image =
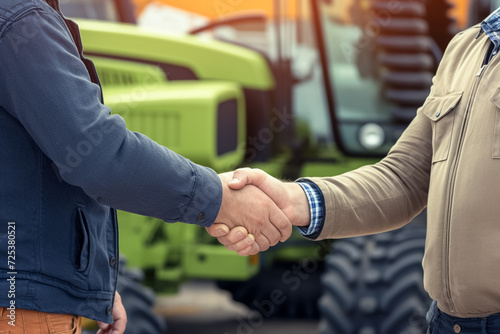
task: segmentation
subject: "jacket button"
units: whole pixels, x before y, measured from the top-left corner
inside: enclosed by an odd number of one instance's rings
[[[111,306],[110,306],[106,309],[106,313],[109,317],[112,313],[113,307]]]
[[[441,111],[439,111],[436,115],[436,117],[439,117],[441,115]]]
[[[206,215],[204,214],[206,213],[201,212],[203,213],[198,214],[197,219],[200,223],[202,221],[205,220]]]
[[[460,333],[461,331],[461,326],[457,324],[455,324],[453,328],[455,333]]]
[[[111,257],[110,260],[110,262],[109,263],[111,267],[114,267],[116,263],[116,259],[115,257]]]

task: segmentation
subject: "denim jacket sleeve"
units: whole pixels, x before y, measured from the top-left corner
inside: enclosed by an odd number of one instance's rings
[[[222,197],[222,187],[217,174],[211,169],[197,165],[155,142],[144,135],[127,130],[124,120],[119,116],[110,114],[110,109],[100,102],[100,88],[91,82],[87,71],[80,58],[71,36],[61,17],[48,6],[26,10],[11,17],[9,22],[3,24],[0,34],[0,112],[7,112],[18,120],[41,149],[54,163],[54,172],[60,174],[61,181],[80,187],[92,198],[102,204],[118,209],[162,219],[168,222],[180,221],[209,227],[217,216]]]

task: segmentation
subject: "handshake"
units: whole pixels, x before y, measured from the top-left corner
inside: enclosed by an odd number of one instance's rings
[[[292,225],[301,226],[308,226],[310,222],[310,212],[308,200],[301,186],[295,183],[284,183],[272,177],[261,170],[244,168],[228,173],[220,174],[223,190],[222,204],[217,217],[213,225],[207,229],[208,233],[219,240],[229,250],[234,251],[243,256],[256,254],[288,239],[292,232]]]

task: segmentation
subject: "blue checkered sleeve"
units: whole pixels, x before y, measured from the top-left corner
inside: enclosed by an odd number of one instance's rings
[[[317,185],[311,182],[304,180],[296,182],[301,186],[305,193],[309,203],[310,210],[311,222],[308,227],[298,227],[298,229],[302,234],[304,236],[308,238],[315,239],[319,236],[322,230],[324,224],[325,216],[325,203],[324,199],[323,194]]]

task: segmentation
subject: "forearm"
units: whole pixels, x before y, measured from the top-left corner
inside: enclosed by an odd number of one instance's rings
[[[123,122],[111,134],[105,135],[102,144],[94,147],[91,155],[81,157],[80,163],[72,167],[67,164],[67,156],[55,153],[53,157],[60,169],[61,175],[66,182],[81,187],[88,195],[101,203],[118,209],[161,219],[170,222],[179,221],[207,226],[214,221],[221,203],[222,194],[220,181],[216,173],[209,169],[195,164],[172,151],[155,143],[144,135],[128,131]]]
[[[381,232],[398,228],[404,225],[424,209],[426,205],[432,154],[430,124],[420,116],[416,118],[385,159],[379,163],[371,166],[367,166],[339,176],[328,178],[312,178],[308,179],[319,186],[324,196],[326,213],[324,226],[321,234],[318,239],[350,237]]]

